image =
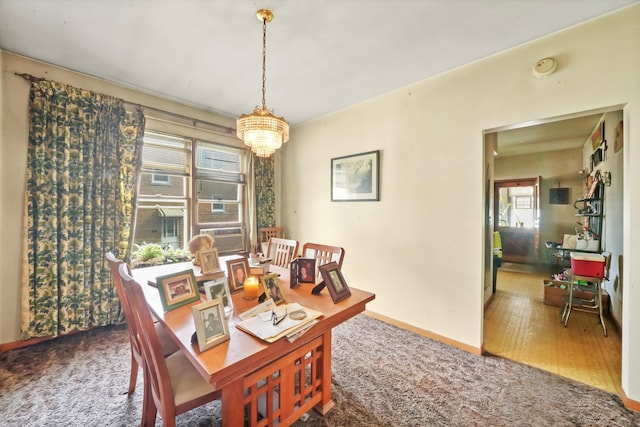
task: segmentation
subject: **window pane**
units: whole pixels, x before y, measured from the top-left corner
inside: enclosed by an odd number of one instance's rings
[[[219,182],[199,179],[197,183],[198,192],[197,196],[199,201],[203,201],[218,202],[222,201],[229,202],[240,202],[240,193],[239,189],[240,185],[232,183]]]
[[[178,176],[162,175],[142,172],[140,178],[140,197],[146,196],[165,197],[179,197],[184,198],[187,194],[187,177],[183,176]],[[163,182],[157,178],[165,176],[166,180]]]
[[[198,223],[202,225],[220,224],[222,226],[228,226],[230,223],[237,224],[241,223],[241,211],[239,203],[223,203],[223,209],[214,209],[220,206],[215,202],[212,207],[212,202],[198,202]]]
[[[184,247],[184,227],[187,209],[185,203],[164,203],[160,204],[150,201],[140,201],[137,208],[136,227],[134,235],[134,243],[138,244],[145,243],[159,243],[166,247],[172,246],[175,249]]]
[[[154,170],[184,173],[189,173],[189,148],[188,141],[183,139],[150,133],[145,133],[142,155],[142,167],[146,170]]]

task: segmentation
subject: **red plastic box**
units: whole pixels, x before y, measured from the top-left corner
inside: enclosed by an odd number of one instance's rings
[[[583,253],[571,252],[570,254],[571,268],[576,275],[592,277],[602,278],[604,274],[605,258],[599,254]]]

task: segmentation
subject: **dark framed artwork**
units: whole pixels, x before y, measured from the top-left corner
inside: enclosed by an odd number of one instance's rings
[[[194,273],[192,269],[183,271],[163,276],[157,277],[156,282],[159,292],[164,311],[169,311],[195,301],[199,301],[200,297]]]
[[[549,193],[549,204],[569,204],[569,188],[550,188]]]
[[[315,283],[316,271],[316,258],[296,258],[291,262],[290,275],[290,287],[294,288],[303,283]]]
[[[248,276],[249,272],[249,266],[247,258],[236,258],[238,259],[227,260],[227,275],[228,273],[230,291],[233,293],[240,292],[244,287],[244,282]]]
[[[339,268],[338,264],[334,261],[319,267],[320,272],[327,288],[334,303],[336,303],[350,296],[351,292]]]
[[[351,155],[331,159],[331,201],[379,201],[379,180],[380,150]]]

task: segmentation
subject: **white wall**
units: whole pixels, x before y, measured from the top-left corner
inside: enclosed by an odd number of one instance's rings
[[[640,222],[631,220],[640,216],[640,169],[631,170],[628,164],[640,164],[640,150],[633,150],[640,142],[640,108],[640,4],[436,77],[397,90],[358,105],[296,127],[283,152],[283,223],[293,238],[343,246],[347,249],[343,269],[348,284],[375,292],[377,298],[368,306],[371,310],[475,348],[482,347],[483,289],[483,191],[483,130],[613,106],[625,105],[624,208],[625,298],[623,304],[623,339],[622,388],[629,398],[640,402],[640,365],[631,361],[640,360],[640,310],[630,310],[640,304],[639,276],[640,240],[631,238],[640,232]],[[330,158],[377,149],[382,150],[381,202],[330,202]],[[558,60],[558,71],[545,79],[534,79],[530,70],[537,60],[551,55]]]

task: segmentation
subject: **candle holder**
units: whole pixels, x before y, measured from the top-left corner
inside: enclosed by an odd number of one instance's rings
[[[244,298],[250,300],[258,298],[259,290],[259,282],[256,276],[249,276],[244,283]]]

